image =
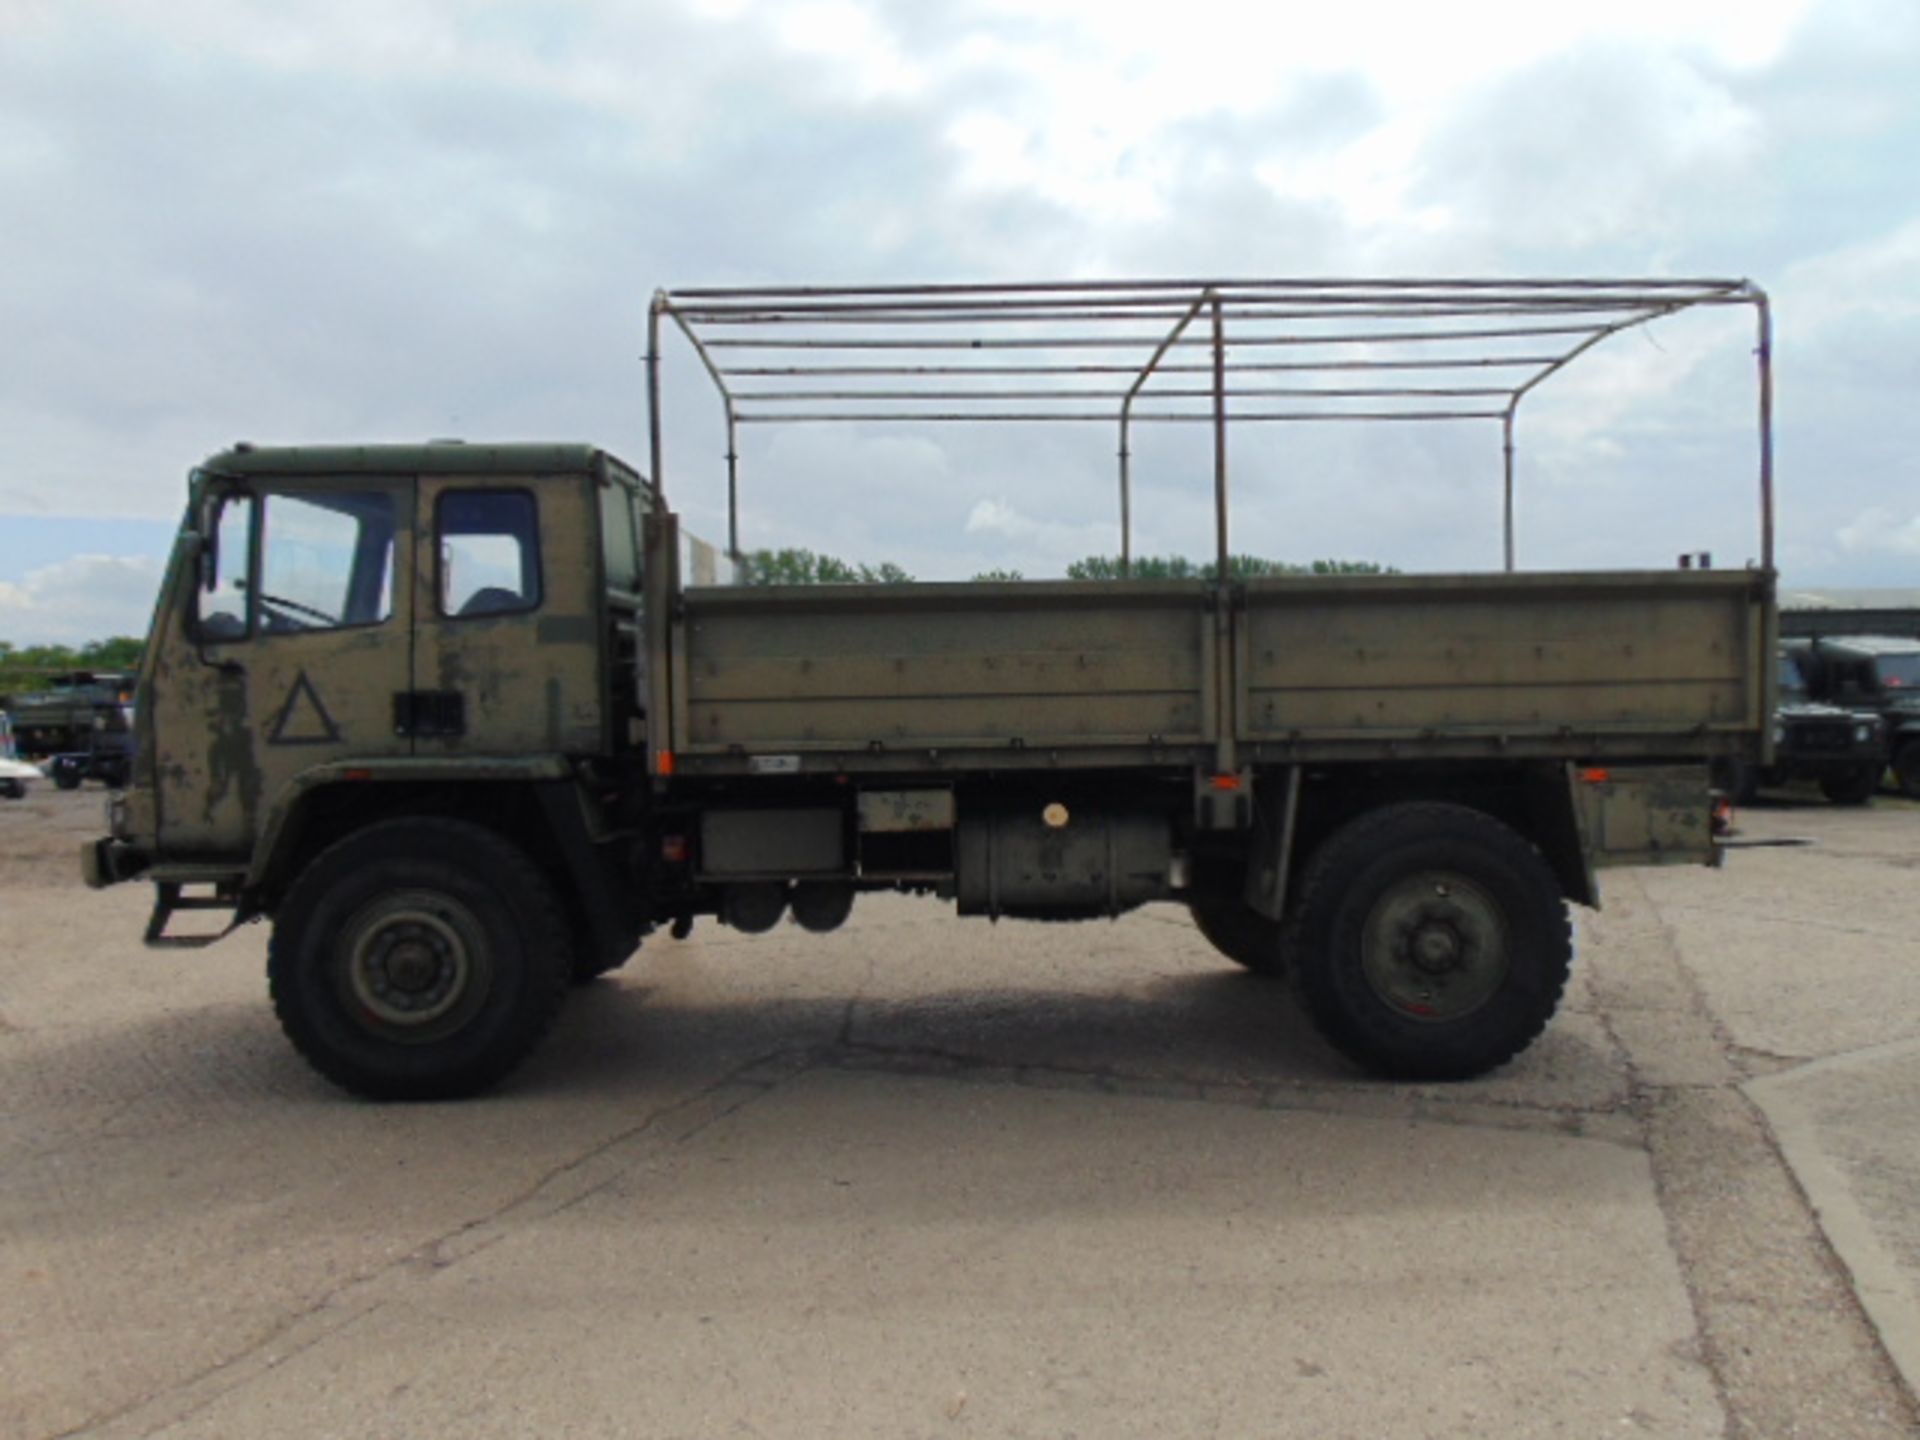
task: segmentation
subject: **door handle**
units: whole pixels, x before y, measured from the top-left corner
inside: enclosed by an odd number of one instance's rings
[[[394,732],[396,736],[412,738],[449,738],[465,734],[464,697],[460,691],[419,691],[394,692],[393,699]]]

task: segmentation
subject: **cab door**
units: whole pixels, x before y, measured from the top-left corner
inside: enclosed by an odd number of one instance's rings
[[[415,559],[415,646],[410,724],[418,755],[480,755],[509,758],[589,754],[602,748],[603,703],[598,602],[603,588],[596,513],[588,507],[592,481],[587,475],[424,474],[419,481]]]
[[[340,476],[224,482],[208,496],[205,529],[212,537],[177,644],[169,645],[154,699],[155,783],[160,846],[169,855],[241,856],[249,853],[268,811],[300,774],[327,762],[408,755],[412,741],[395,733],[395,699],[409,688],[413,591],[411,529],[416,487],[412,477]]]

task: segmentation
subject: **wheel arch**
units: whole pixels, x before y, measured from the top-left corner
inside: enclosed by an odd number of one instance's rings
[[[301,776],[274,807],[256,845],[244,887],[258,913],[272,916],[301,872],[319,855],[347,835],[385,821],[406,818],[456,819],[486,828],[525,852],[552,885],[581,946],[600,956],[630,955],[649,926],[638,885],[631,880],[626,847],[615,838],[596,835],[588,800],[564,763],[534,762],[456,767],[397,764],[325,766]]]
[[[1554,874],[1564,898],[1586,907],[1598,907],[1599,893],[1573,787],[1579,783],[1571,764],[1525,762],[1501,765],[1365,766],[1316,768],[1306,774],[1289,851],[1287,894],[1297,895],[1299,882],[1320,846],[1356,818],[1395,804],[1451,803],[1478,812],[1508,827],[1538,850]],[[1269,791],[1284,791],[1284,782],[1275,782]]]

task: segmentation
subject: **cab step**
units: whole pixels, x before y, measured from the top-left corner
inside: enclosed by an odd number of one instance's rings
[[[215,888],[212,894],[186,894],[183,887],[196,882],[181,880],[157,880],[155,884],[155,903],[143,936],[144,943],[149,947],[189,949],[209,946],[228,935],[250,916],[242,913],[238,892],[214,881]],[[227,911],[231,918],[224,928],[214,933],[175,935],[165,933],[174,916],[183,911]]]

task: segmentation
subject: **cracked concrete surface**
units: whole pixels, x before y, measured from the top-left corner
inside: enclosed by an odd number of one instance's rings
[[[548,1046],[501,1094],[469,1104],[380,1108],[343,1099],[307,1073],[276,1033],[262,993],[259,928],[185,959],[139,949],[143,894],[81,892],[70,857],[98,802],[53,791],[0,809],[0,888],[8,945],[0,996],[0,1434],[23,1437],[278,1434],[1462,1435],[1910,1436],[1917,1416],[1898,1369],[1920,1238],[1910,1216],[1920,975],[1907,961],[1913,909],[1897,889],[1920,850],[1920,809],[1891,801],[1866,814],[1790,805],[1745,817],[1754,834],[1812,837],[1813,847],[1738,853],[1725,871],[1613,872],[1604,915],[1585,917],[1575,985],[1548,1036],[1504,1072],[1467,1086],[1391,1087],[1362,1080],[1315,1039],[1285,993],[1220,964],[1175,909],[1083,926],[986,926],[907,899],[864,901],[846,932],[652,941],[627,970],[575,997]]]

